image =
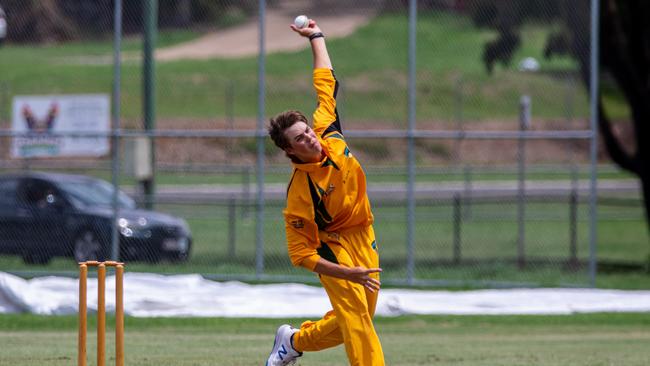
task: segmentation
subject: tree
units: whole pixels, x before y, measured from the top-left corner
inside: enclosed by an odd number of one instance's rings
[[[630,153],[623,148],[623,144],[613,132],[612,123],[603,102],[602,93],[598,95],[597,103],[599,111],[598,128],[607,152],[613,162],[623,169],[637,176],[641,183],[647,225],[650,232],[650,32],[650,3],[643,0],[600,0],[599,61],[601,81],[606,77],[614,81],[629,106],[635,141],[635,150]],[[520,42],[513,43],[509,41],[518,36],[520,26],[527,20],[557,20],[563,25],[561,30],[549,35],[544,52],[546,57],[551,57],[555,54],[567,54],[579,62],[581,79],[585,86],[590,87],[590,0],[584,0],[521,0],[505,2],[496,0],[472,0],[468,8],[476,24],[495,28],[499,33],[498,39],[485,45],[484,61],[489,71],[495,61],[507,63]],[[506,43],[513,46],[495,51],[495,44]]]
[[[8,32],[8,39],[15,42],[53,42],[70,39],[78,32],[74,23],[61,9],[56,0],[44,0],[40,1],[28,0],[10,0],[3,3],[7,14]]]
[[[68,0],[2,0],[2,5],[6,13],[8,26],[8,41],[16,43],[50,43],[84,39],[91,39],[111,37],[113,33],[113,21],[115,0],[94,0],[90,1]],[[176,0],[172,1],[158,0],[159,27],[164,28],[186,28],[203,25],[225,27],[240,23],[257,13],[257,0],[226,1],[200,0]],[[127,34],[140,33],[143,28],[144,10],[143,1],[128,1],[122,0],[123,17],[122,22],[123,32]]]

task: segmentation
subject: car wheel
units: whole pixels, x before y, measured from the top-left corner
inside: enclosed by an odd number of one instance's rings
[[[173,257],[173,262],[178,262],[178,263],[187,261],[189,257],[189,252],[182,252]]]
[[[73,254],[76,261],[80,262],[92,260],[96,260],[100,261],[104,260],[103,247],[101,240],[95,232],[88,229],[83,230],[75,237],[74,242]]]
[[[169,261],[173,263],[179,263],[186,262],[189,258],[189,252],[181,252],[173,254],[169,257]]]
[[[192,244],[191,239],[188,243],[187,249],[184,251],[179,252],[174,254],[169,257],[170,262],[175,263],[179,263],[186,262],[189,258],[191,250]]]

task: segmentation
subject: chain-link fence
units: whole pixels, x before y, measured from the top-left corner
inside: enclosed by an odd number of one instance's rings
[[[593,284],[598,243],[598,260],[635,263],[648,246],[637,182],[608,165],[599,166],[599,190],[595,190],[596,163],[606,158],[596,155],[588,79],[591,51],[590,1],[496,1],[492,0],[384,1],[193,1],[4,1],[8,39],[0,50],[0,149],[2,177],[0,181],[0,269],[20,273],[73,271],[70,258],[119,257],[130,262],[129,270],[168,273],[200,273],[209,277],[266,280],[316,280],[305,271],[291,267],[287,256],[282,211],[291,168],[282,152],[275,148],[264,131],[268,117],[291,108],[310,114],[315,106],[309,45],[287,27],[300,12],[314,18],[323,29],[340,86],[337,103],[346,140],[366,170],[385,282],[413,284]],[[118,185],[124,194],[115,194],[109,183]]]

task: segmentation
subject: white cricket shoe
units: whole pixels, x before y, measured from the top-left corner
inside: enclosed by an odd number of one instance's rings
[[[273,348],[266,363],[266,366],[276,366],[293,365],[298,357],[302,356],[302,352],[298,352],[293,348],[292,339],[292,335],[298,331],[298,330],[289,325],[286,324],[279,327],[276,334]]]

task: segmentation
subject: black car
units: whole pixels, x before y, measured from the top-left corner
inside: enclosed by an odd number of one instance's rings
[[[72,257],[77,261],[111,259],[111,239],[114,217],[112,208],[114,187],[106,181],[86,176],[51,173],[29,172],[31,173],[0,175],[0,253],[21,255],[26,263],[47,263],[54,256]],[[134,201],[123,192],[118,191],[119,213],[117,221],[118,227],[120,260],[141,260],[156,262],[160,260],[183,261],[189,257],[192,241],[188,224],[182,219],[158,212],[137,209]]]

